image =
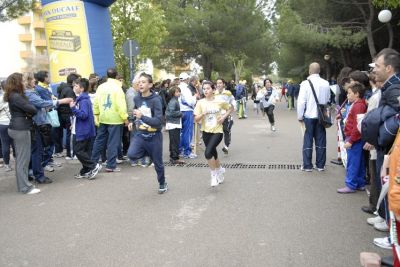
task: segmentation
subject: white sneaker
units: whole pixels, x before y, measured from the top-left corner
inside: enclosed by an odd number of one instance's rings
[[[216,175],[212,174],[211,177],[211,187],[219,186],[218,185],[219,183],[217,179],[218,175]]]
[[[27,194],[29,195],[36,194],[41,192],[40,189],[36,188],[32,188],[31,190],[26,193]]]
[[[379,231],[385,232],[389,232],[389,228],[386,222],[387,221],[382,221],[384,222],[376,223],[374,224],[374,228]]]
[[[384,222],[384,219],[381,217],[379,216],[375,216],[377,217],[368,218],[367,221],[368,224],[373,226],[375,223],[379,223]]]
[[[12,167],[9,165],[4,165],[5,171],[8,172],[12,171]]]
[[[382,238],[374,238],[373,242],[374,244],[375,245],[381,248],[388,249],[392,249],[392,245],[390,243],[389,237],[384,237]]]
[[[275,132],[276,130],[275,126],[272,125],[271,128],[271,130]]]
[[[50,172],[54,172],[54,168],[49,165],[46,165],[44,168],[44,170]]]
[[[217,180],[219,184],[222,184],[224,182],[224,178],[225,168],[221,167],[220,168],[217,172],[218,173],[217,176]]]

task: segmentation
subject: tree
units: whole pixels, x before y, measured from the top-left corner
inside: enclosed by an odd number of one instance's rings
[[[115,59],[118,71],[122,74],[127,82],[129,79],[129,60],[123,55],[122,46],[126,40],[131,39],[136,40],[140,47],[140,54],[137,58],[138,61],[148,58],[156,60],[160,57],[160,47],[167,33],[165,23],[164,13],[160,6],[149,0],[118,0],[111,7],[111,25],[114,43],[114,51]]]
[[[213,1],[201,0],[172,0],[168,1],[160,1],[166,13],[168,23],[167,26],[169,34],[165,43],[165,51],[170,51],[170,60],[174,63],[180,63],[195,59],[203,68],[205,78],[210,79],[212,71],[224,72],[235,71],[238,75],[241,64],[255,71],[267,69],[272,60],[274,48],[272,34],[269,23],[262,11],[262,6],[258,5],[256,0],[217,0]]]
[[[278,17],[276,30],[280,45],[286,49],[285,53],[281,53],[279,60],[279,65],[285,65],[284,61],[290,60],[287,56],[295,56],[290,50],[294,51],[300,48],[303,50],[303,55],[296,56],[301,58],[297,62],[304,60],[304,53],[309,59],[319,61],[325,67],[326,72],[330,72],[330,68],[336,68],[340,65],[344,65],[361,68],[367,65],[375,55],[378,47],[390,47],[393,42],[392,35],[385,33],[384,25],[377,21],[377,12],[371,0],[352,0],[348,1],[338,0],[278,0],[277,5]],[[321,60],[327,53],[331,59],[327,61]],[[298,66],[294,65],[292,69],[298,69],[306,66]],[[390,33],[391,24],[387,24]]]
[[[35,0],[3,0],[0,4],[0,22],[2,22],[14,19],[19,17],[33,9],[38,2]]]

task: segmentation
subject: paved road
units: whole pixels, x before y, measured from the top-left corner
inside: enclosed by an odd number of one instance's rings
[[[344,168],[328,164],[326,172],[305,173],[295,169],[268,169],[269,164],[291,165],[301,163],[301,135],[294,111],[287,111],[282,102],[276,110],[277,132],[271,133],[265,119],[250,112],[248,120],[236,120],[233,129],[233,142],[229,155],[221,155],[222,163],[254,163],[265,164],[265,168],[227,168],[226,183],[216,188],[210,189],[209,171],[202,167],[165,167],[170,190],[166,195],[158,195],[154,168],[131,167],[123,163],[121,173],[100,173],[95,181],[74,180],[73,176],[78,167],[77,162],[67,162],[49,176],[55,180],[53,184],[40,186],[41,194],[31,196],[16,193],[15,177],[0,170],[0,266],[359,266],[359,253],[363,251],[377,252],[382,255],[389,255],[390,251],[379,249],[372,244],[372,239],[383,235],[366,224],[367,215],[361,212],[360,208],[367,200],[365,193],[338,195],[335,190],[343,184]],[[336,153],[334,129],[329,129],[328,159],[335,157]],[[204,156],[189,162],[205,163]],[[167,145],[165,141],[164,160],[168,159]]]

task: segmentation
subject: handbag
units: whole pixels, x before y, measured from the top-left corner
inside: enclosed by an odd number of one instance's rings
[[[47,119],[51,125],[51,126],[57,128],[55,127],[60,127],[60,124],[57,110],[53,109],[49,111],[48,111],[46,115],[47,117]]]
[[[328,104],[319,104],[318,98],[317,98],[314,87],[311,81],[309,79],[308,82],[309,82],[317,105],[318,115],[318,120],[321,125],[326,128],[330,128],[333,124],[334,120],[333,115],[332,117],[331,106]]]

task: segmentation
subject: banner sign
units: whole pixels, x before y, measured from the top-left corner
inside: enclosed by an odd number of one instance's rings
[[[45,5],[42,10],[43,19],[44,19],[49,58],[50,64],[50,73],[52,83],[65,82],[67,76],[71,73],[77,73],[87,78],[93,71],[93,65],[89,38],[85,13],[85,8],[83,2],[79,1],[57,1]]]

